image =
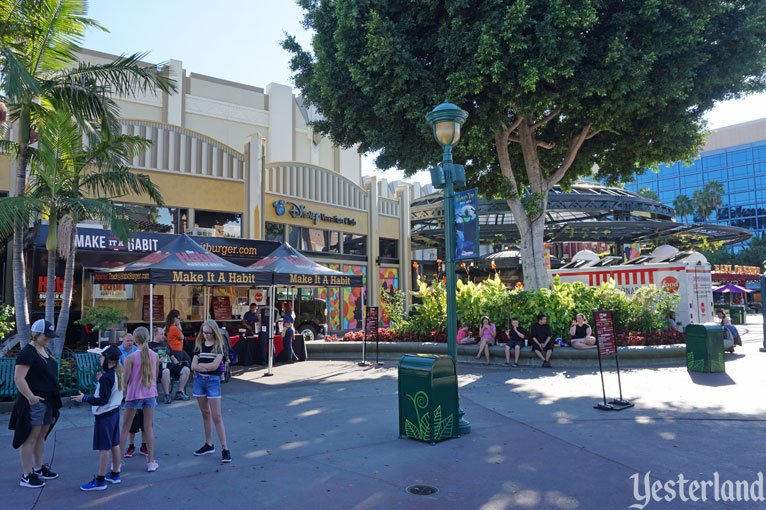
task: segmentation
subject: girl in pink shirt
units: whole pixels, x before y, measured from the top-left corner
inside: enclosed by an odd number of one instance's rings
[[[488,316],[483,316],[481,320],[481,325],[479,329],[479,335],[480,340],[479,345],[479,351],[476,357],[477,360],[480,359],[483,351],[486,356],[486,361],[485,365],[490,365],[490,357],[489,346],[494,345],[496,334],[496,328],[494,324],[490,323]]]
[[[152,472],[159,468],[154,456],[153,411],[157,404],[157,398],[158,394],[156,386],[158,361],[158,355],[148,347],[149,331],[144,327],[138,327],[133,334],[135,343],[139,350],[126,357],[124,363],[124,367],[126,394],[125,408],[120,437],[120,451],[124,451],[130,428],[137,410],[143,410],[144,421],[142,437],[145,437],[148,451],[147,460],[147,471]]]

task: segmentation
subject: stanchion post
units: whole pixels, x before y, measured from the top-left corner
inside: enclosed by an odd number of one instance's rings
[[[766,271],[761,277],[760,281],[761,283],[761,302],[762,320],[763,342],[760,352],[766,352]],[[762,265],[766,266],[766,261],[764,261]]]

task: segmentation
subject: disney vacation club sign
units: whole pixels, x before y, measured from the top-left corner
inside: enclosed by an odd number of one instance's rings
[[[315,225],[320,221],[331,223],[354,226],[358,223],[355,218],[347,217],[333,216],[307,209],[305,205],[301,205],[293,201],[277,200],[273,204],[277,216],[282,216],[287,212],[292,218],[299,219],[304,218],[312,220]]]

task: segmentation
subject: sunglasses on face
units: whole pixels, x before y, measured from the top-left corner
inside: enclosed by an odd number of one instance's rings
[[[211,331],[203,331],[203,335],[213,335],[213,332]]]

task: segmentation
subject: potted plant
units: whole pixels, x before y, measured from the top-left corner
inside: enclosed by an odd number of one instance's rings
[[[121,329],[121,323],[124,317],[122,311],[106,305],[101,305],[92,307],[85,307],[82,318],[75,322],[81,325],[92,325],[94,330],[99,332],[99,336],[103,336],[103,332],[111,332],[108,334],[110,343],[115,343],[117,339],[117,331]]]

